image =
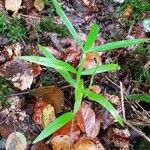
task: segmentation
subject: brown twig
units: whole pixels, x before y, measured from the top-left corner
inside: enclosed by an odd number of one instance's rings
[[[124,120],[126,120],[125,113],[124,100],[123,89],[123,85],[121,81],[120,82],[120,92],[121,98],[122,112]]]
[[[127,126],[131,128],[135,131],[141,136],[149,142],[150,142],[150,138],[141,131],[136,128],[130,124],[130,123],[125,120],[124,121],[124,122]]]

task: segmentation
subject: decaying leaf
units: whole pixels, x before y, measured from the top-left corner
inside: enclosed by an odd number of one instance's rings
[[[5,62],[9,60],[11,60],[17,56],[21,56],[21,51],[23,47],[21,43],[17,42],[18,43],[13,43],[15,44],[5,46],[3,50],[1,51],[0,52],[1,59],[2,57],[6,60],[3,62]]]
[[[53,105],[52,107],[51,104],[48,104],[43,110],[42,114],[43,124],[44,122],[44,127],[48,127],[46,126],[55,119],[55,113]]]
[[[73,123],[73,127],[72,125],[72,121],[69,122],[54,133],[52,137],[54,137],[58,135],[66,135],[70,136],[71,135],[70,139],[73,141],[73,142],[78,140],[81,133],[80,129],[77,123],[76,117],[75,116]]]
[[[0,66],[0,76],[4,77],[7,81],[11,82],[14,86],[15,87],[21,90],[24,90],[30,88],[31,85],[33,81],[33,77],[32,70],[29,64],[30,63],[25,62],[21,60],[14,59],[14,60],[6,62],[5,64]]]
[[[133,10],[132,6],[131,5],[127,5],[126,10],[125,8],[123,16],[126,18],[130,18],[132,16]]]
[[[31,95],[36,96],[34,97],[44,98],[42,99],[46,100],[47,103],[52,105],[54,108],[56,113],[60,113],[64,104],[64,95],[63,93],[58,87],[54,86],[47,86],[43,87],[40,87],[31,91],[30,94]]]
[[[38,124],[44,127],[45,127],[51,122],[55,119],[55,115],[54,108],[43,99],[42,100],[38,100],[35,105],[34,109],[33,120]]]
[[[5,150],[25,150],[26,148],[27,143],[26,140],[25,136],[21,133],[19,132],[15,132],[11,134],[10,134],[6,142],[5,148],[7,149]]]
[[[102,64],[102,58],[101,57],[103,53],[101,52],[97,52],[95,53],[88,53],[87,52],[86,57],[84,65],[84,68],[87,69],[91,68],[96,67],[97,63]]]
[[[31,65],[32,71],[32,72],[34,76],[35,77],[39,76],[41,74],[42,70],[41,66],[38,64],[33,64]]]
[[[35,0],[34,2],[34,6],[38,11],[42,11],[44,8],[44,0]]]
[[[5,0],[5,6],[6,10],[11,10],[9,11],[17,12],[19,9],[21,5],[22,1],[23,0]]]
[[[78,113],[77,114],[77,122],[81,130],[86,133],[87,137],[95,138],[98,134],[100,129],[100,121],[98,120],[96,120],[96,118],[95,114],[90,105],[86,103],[82,103],[81,108],[80,108]]]
[[[81,56],[81,53],[77,48],[73,47],[70,47],[66,49],[65,50],[63,55],[63,59],[68,62],[71,63],[75,68],[78,64]]]
[[[72,150],[105,150],[105,149],[101,143],[100,142],[96,143],[91,139],[89,138],[82,138],[82,139],[75,143],[71,149]]]
[[[101,89],[98,85],[94,85],[90,87],[90,91],[91,89],[94,93],[99,94],[100,94],[101,90]]]
[[[123,129],[113,128],[109,128],[108,132],[107,133],[108,140],[112,143],[114,143],[115,147],[116,146],[120,148],[118,149],[129,150],[129,138],[130,134],[128,129]]]
[[[31,147],[31,150],[51,150],[47,145],[42,142],[39,142],[35,144]]]
[[[51,141],[51,143],[53,150],[70,150],[72,143],[70,136],[66,135],[58,135],[54,137]]]

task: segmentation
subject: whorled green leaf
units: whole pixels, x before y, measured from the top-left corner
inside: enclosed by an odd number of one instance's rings
[[[53,60],[56,60],[56,58],[46,49],[47,48],[39,44],[38,45],[39,49],[43,54],[45,57],[50,58]]]
[[[82,74],[83,75],[92,75],[93,73],[97,74],[98,73],[108,72],[109,70],[109,72],[112,71],[114,72],[115,71],[120,69],[120,66],[116,64],[105,64],[103,65],[99,65],[96,69],[96,70],[95,72],[95,68],[91,68],[83,71]]]
[[[125,47],[137,44],[139,44],[144,42],[148,42],[150,39],[146,39],[142,38],[144,39],[136,39],[126,40],[114,42],[108,43],[98,46],[95,47],[90,50],[87,51],[89,52],[102,52],[111,51],[111,50]]]
[[[75,99],[74,110],[74,114],[76,114],[79,109],[80,108],[83,96],[83,95],[82,91],[84,87],[83,84],[83,80],[80,80],[79,85],[80,86],[76,87],[75,92]]]
[[[78,45],[78,46],[82,47],[83,44],[82,43],[80,38],[76,32],[76,31],[72,24],[68,18],[65,14],[60,5],[57,1],[58,0],[52,0],[57,12],[61,18],[68,29],[72,35]]]
[[[115,120],[123,126],[123,118],[119,115],[117,111],[109,101],[102,96],[98,95],[91,91],[87,90],[84,90],[82,91],[85,96],[86,96],[91,100],[95,101],[101,105],[105,108],[114,116]]]
[[[129,94],[127,97],[131,100],[139,101],[143,101],[149,103],[150,103],[150,95],[145,93],[146,94]]]
[[[68,83],[74,87],[75,87],[75,83],[76,84],[74,79],[73,79],[69,73],[70,72],[68,72],[64,70],[58,70],[60,69],[57,70],[61,75]]]
[[[67,123],[72,119],[73,119],[74,116],[72,112],[67,112],[69,113],[66,113],[57,118],[45,128],[44,129],[33,142],[33,144],[38,142],[49,136],[53,133],[59,129]]]
[[[87,37],[87,39],[84,45],[84,49],[85,51],[90,50],[94,43],[97,37],[99,30],[99,28],[97,24],[93,24],[89,33]]]
[[[56,59],[54,60],[50,58],[35,56],[20,56],[22,57],[17,57],[19,58],[30,62],[39,64],[44,66],[49,67],[56,69],[64,70],[69,71],[76,74],[77,73],[76,69],[69,64],[67,63]]]

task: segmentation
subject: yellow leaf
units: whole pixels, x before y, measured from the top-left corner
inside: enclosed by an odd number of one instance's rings
[[[11,10],[9,11],[17,12],[19,9],[21,5],[22,1],[23,0],[5,0],[5,6],[6,10]]]
[[[44,8],[44,0],[35,0],[34,2],[34,6],[38,11],[42,11]]]
[[[44,123],[44,127],[48,127],[46,126],[55,119],[55,114],[54,107],[53,106],[49,104],[50,105],[47,105],[44,109],[42,113],[43,123]]]

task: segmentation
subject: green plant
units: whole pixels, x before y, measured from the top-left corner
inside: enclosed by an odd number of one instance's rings
[[[149,11],[150,9],[150,4],[148,0],[125,0],[124,3],[123,3],[119,6],[119,10],[124,11],[122,10],[126,10],[124,9],[128,6],[126,5],[131,5],[131,6],[133,9],[133,13],[136,14],[137,14],[141,13],[145,11]]]
[[[22,59],[35,63],[36,63],[49,67],[56,69],[64,78],[67,82],[71,84],[75,89],[75,101],[74,108],[73,112],[69,112],[62,115],[55,120],[46,127],[42,132],[33,142],[34,143],[35,143],[45,138],[57,130],[73,118],[78,110],[79,110],[82,100],[83,96],[87,96],[90,100],[95,101],[107,109],[114,117],[116,121],[118,121],[123,127],[123,120],[121,116],[119,115],[117,111],[109,101],[102,96],[98,95],[93,92],[92,92],[87,88],[85,88],[83,83],[82,76],[87,75],[92,75],[93,77],[93,74],[105,72],[110,71],[115,71],[120,69],[120,68],[117,64],[113,64],[97,65],[96,68],[92,68],[87,70],[83,70],[83,67],[85,59],[86,54],[90,52],[104,52],[123,47],[129,46],[135,44],[137,44],[148,41],[150,39],[143,39],[127,40],[110,43],[102,45],[96,47],[92,47],[96,39],[97,35],[99,31],[98,25],[94,24],[92,26],[85,43],[82,42],[79,36],[71,23],[61,8],[57,0],[53,0],[53,3],[55,7],[57,12],[70,32],[77,44],[82,50],[82,56],[79,63],[78,68],[74,68],[69,64],[60,60],[57,60],[52,54],[47,51],[45,47],[39,45],[39,49],[42,51],[45,56],[46,57],[32,56],[23,56],[18,58]],[[70,73],[72,73],[76,75],[76,80],[73,79]]]
[[[39,33],[42,33],[46,31],[53,32],[55,32],[61,35],[62,36],[66,36],[70,35],[67,29],[64,25],[60,24],[60,25],[54,23],[52,19],[51,20],[51,16],[47,17],[45,17],[41,22],[35,25],[35,31]]]
[[[150,95],[145,93],[143,94],[130,94],[126,97],[128,97],[128,99],[138,101],[138,102],[143,101],[149,103],[150,103]]]
[[[10,21],[7,18],[5,12],[0,12],[0,35],[6,36],[10,42],[14,42],[13,43],[21,39],[22,38],[27,38],[26,34],[26,30],[22,23],[17,19],[14,19]]]
[[[8,87],[8,85],[7,85],[5,80],[1,78],[0,79],[0,104],[1,102],[2,106],[7,107],[8,105],[7,97],[8,97],[10,93]]]

